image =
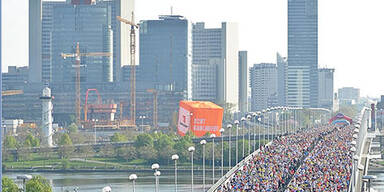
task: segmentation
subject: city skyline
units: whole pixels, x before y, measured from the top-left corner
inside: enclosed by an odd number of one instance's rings
[[[384,3],[377,0],[364,1],[360,0],[351,1],[341,0],[336,2],[325,0],[319,3],[319,67],[331,67],[336,69],[335,76],[335,89],[345,86],[352,86],[361,88],[362,96],[370,95],[375,96],[384,93],[384,88],[376,88],[371,81],[378,81],[380,70],[371,71],[370,68],[377,67],[381,50],[375,48],[384,42],[384,38],[378,35],[383,33],[384,28],[373,24],[380,22],[374,20],[383,17],[379,9]],[[143,0],[136,3],[136,10],[137,20],[152,19],[162,14],[169,14],[171,5],[173,5],[173,13],[183,15],[193,22],[203,21],[207,23],[208,27],[219,25],[222,21],[233,21],[239,23],[239,50],[248,50],[249,64],[263,62],[274,62],[276,52],[280,52],[282,56],[287,56],[287,0],[254,2],[248,1],[242,1],[234,5],[223,3],[221,8],[216,15],[209,14],[209,9],[216,1],[207,2],[201,9],[198,14],[193,11],[201,4],[200,0],[191,2],[166,0],[161,2],[153,2],[159,6],[144,7],[150,0]],[[8,48],[3,50],[3,66],[4,72],[9,65],[27,66],[28,58],[28,0],[22,0],[26,3],[10,1],[4,2],[3,13],[3,46]],[[23,14],[10,12],[15,6]],[[370,10],[358,15],[354,13],[362,10]],[[362,78],[355,78],[360,74],[367,74]],[[229,14],[232,9],[244,11],[234,11],[234,14]],[[343,15],[338,14],[339,9],[343,9]],[[355,38],[363,35],[368,38]],[[246,25],[250,21],[255,25]],[[364,47],[371,47],[368,52]],[[343,8],[348,1],[348,7]],[[352,42],[357,46],[350,46]],[[362,68],[361,64],[367,67]]]

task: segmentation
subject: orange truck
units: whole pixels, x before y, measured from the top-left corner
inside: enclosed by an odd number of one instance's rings
[[[178,130],[178,135],[184,136],[190,130],[195,136],[200,137],[204,136],[208,132],[211,134],[215,134],[216,136],[220,136],[220,130],[222,126],[223,112],[223,108],[211,102],[201,101],[180,101],[179,107]]]

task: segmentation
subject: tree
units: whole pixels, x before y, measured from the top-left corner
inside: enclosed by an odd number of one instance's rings
[[[78,131],[78,127],[75,123],[71,123],[68,127],[68,132],[71,133],[77,133]]]
[[[138,135],[136,139],[134,144],[136,148],[147,146],[151,146],[152,148],[153,144],[153,137],[149,134],[145,134],[147,133]]]
[[[71,139],[67,133],[63,133],[59,139],[58,145],[60,146],[60,147],[58,151],[59,156],[61,159],[68,158],[70,155],[74,150],[72,146],[72,142]]]
[[[7,135],[4,142],[5,147],[9,149],[16,148],[17,148],[17,141],[15,137],[10,135]]]
[[[18,186],[14,183],[12,179],[10,179],[7,177],[3,177],[2,180],[2,191],[5,192],[17,192],[19,191]]]
[[[105,145],[101,147],[99,151],[99,155],[103,157],[112,157],[114,154],[114,147],[110,144],[105,144]]]
[[[187,136],[182,137],[178,140],[176,142],[174,145],[174,148],[176,152],[179,156],[180,157],[180,161],[186,161],[188,160],[190,155],[187,149],[191,146],[193,145],[191,137],[189,135],[185,135]]]
[[[114,135],[110,137],[111,142],[124,142],[128,140],[126,136],[127,135],[124,135],[120,133],[114,133]]]
[[[26,183],[26,192],[52,192],[52,189],[48,181],[44,177],[40,176],[34,176],[33,178]]]
[[[86,162],[88,158],[88,157],[93,156],[95,152],[92,146],[88,145],[83,145],[85,146],[81,146],[79,149],[79,152],[81,156],[85,158],[85,164]]]
[[[59,139],[58,145],[59,144],[61,146],[67,146],[72,145],[72,141],[68,134],[66,133],[64,133]]]
[[[38,138],[36,138],[30,133],[29,133],[26,138],[24,143],[24,147],[36,147],[40,146],[40,142]]]
[[[124,160],[128,161],[132,160],[137,159],[138,155],[137,154],[136,148],[132,146],[127,146],[129,147],[121,147],[117,149],[117,157],[120,158],[124,159]]]
[[[144,146],[139,148],[138,149],[138,153],[140,158],[145,160],[148,161],[156,159],[157,151],[151,146]]]

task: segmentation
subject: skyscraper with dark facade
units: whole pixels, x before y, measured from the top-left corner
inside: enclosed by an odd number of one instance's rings
[[[160,90],[171,90],[184,93],[186,98],[188,91],[188,71],[190,64],[190,45],[190,29],[188,21],[183,16],[173,15],[168,15],[164,16],[160,16],[158,20],[145,20],[140,23],[140,65],[139,67],[142,73],[141,75],[143,82],[137,84],[137,89],[150,89],[154,88]]]
[[[113,33],[111,27],[111,6],[107,4],[83,5],[66,4],[62,5],[53,6],[53,20],[51,53],[52,53],[52,83],[75,82],[75,67],[72,66],[75,62],[75,58],[62,58],[60,53],[74,53],[75,51],[76,43],[79,43],[80,51],[82,53],[93,52],[102,52],[113,53]],[[97,57],[81,57],[81,82],[90,83],[113,82],[113,58],[111,57],[95,56]]]
[[[289,106],[310,107],[318,107],[318,0],[288,0],[288,60],[287,83],[287,103]]]

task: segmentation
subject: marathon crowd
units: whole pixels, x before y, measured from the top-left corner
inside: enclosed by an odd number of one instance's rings
[[[263,146],[258,154],[257,154],[245,165],[235,172],[232,178],[218,188],[217,192],[238,191],[284,191],[295,172],[302,163],[305,157],[308,156],[319,140],[334,129],[334,127],[328,126],[325,126],[303,131],[295,134],[280,137],[273,141],[271,145]]]
[[[299,191],[312,191],[316,192],[329,191],[347,191],[348,189],[351,174],[352,162],[352,154],[349,149],[351,148],[352,135],[353,135],[351,126],[348,126],[337,129],[328,135],[324,136],[318,143],[309,155],[293,177],[286,190],[286,192]]]

